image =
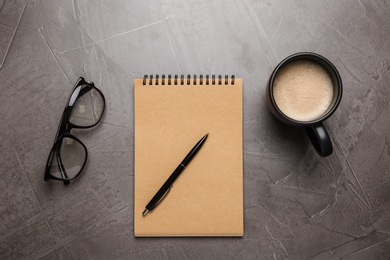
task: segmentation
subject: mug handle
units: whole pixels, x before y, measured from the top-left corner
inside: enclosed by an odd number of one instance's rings
[[[312,144],[317,152],[321,157],[325,157],[331,155],[333,151],[332,144],[330,137],[325,127],[322,122],[312,126],[306,127],[306,131]]]

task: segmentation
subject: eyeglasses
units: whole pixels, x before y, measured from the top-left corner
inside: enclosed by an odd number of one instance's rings
[[[50,179],[62,181],[66,184],[78,177],[81,173],[87,161],[88,152],[86,146],[77,138],[70,133],[70,130],[74,128],[84,129],[93,127],[99,123],[103,115],[105,108],[105,99],[101,91],[96,88],[93,82],[87,83],[81,76],[75,85],[69,100],[65,108],[59,125],[54,143],[47,160],[44,178],[45,181],[49,181]]]

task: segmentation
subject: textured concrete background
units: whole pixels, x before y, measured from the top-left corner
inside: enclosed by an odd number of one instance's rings
[[[390,117],[390,6],[387,0],[303,1],[256,1],[252,0],[188,1],[177,0],[109,1],[96,0],[52,1],[0,0],[0,259],[341,259],[390,259]],[[244,123],[245,236],[241,238],[155,238],[135,239],[133,235],[133,79],[144,74],[233,74],[244,79]],[[284,57],[299,51],[311,51],[323,55],[332,61],[339,70],[344,82],[344,95],[339,110],[325,123],[334,140],[334,154],[327,158],[320,158],[311,146],[302,129],[285,126],[274,119],[265,106],[266,82],[273,69]],[[73,132],[87,145],[90,155],[88,164],[81,178],[65,187],[62,183],[43,181],[44,167],[63,109],[78,76],[83,76],[102,90],[107,98],[107,112],[101,124],[96,129]]]

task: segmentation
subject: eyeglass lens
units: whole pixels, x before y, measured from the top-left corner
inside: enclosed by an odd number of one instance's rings
[[[83,145],[76,140],[68,137],[64,137],[57,142],[53,150],[53,157],[50,172],[52,176],[62,179],[71,179],[75,177],[80,171],[86,159],[86,151]]]
[[[88,86],[83,86],[77,99],[73,107],[72,112],[69,119],[69,122],[75,125],[85,127],[91,126],[97,123],[101,117],[104,109],[104,100],[101,94],[95,89]]]

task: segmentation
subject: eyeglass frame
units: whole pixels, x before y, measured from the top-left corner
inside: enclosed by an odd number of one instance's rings
[[[48,157],[45,169],[44,181],[48,181],[52,179],[65,182],[63,184],[69,184],[71,180],[75,179],[82,173],[87,161],[88,157],[88,151],[85,145],[75,136],[70,133],[71,129],[83,129],[92,128],[98,124],[101,120],[103,116],[105,109],[105,98],[102,92],[97,88],[93,82],[87,83],[83,77],[80,77],[76,83],[72,91],[69,99],[61,117],[60,123],[58,127],[56,136],[51,150]],[[74,124],[69,121],[74,105],[77,99],[89,91],[82,93],[82,86],[86,86],[97,91],[101,95],[103,103],[103,107],[100,118],[94,124],[86,126],[82,126]],[[85,153],[85,157],[84,162],[79,171],[73,178],[69,178],[64,167],[62,163],[61,157],[59,152],[61,148],[62,142],[65,137],[72,139],[76,141],[81,144],[84,149]],[[58,165],[62,178],[55,177],[50,172],[54,156],[56,157]],[[76,90],[80,88],[79,92]]]

